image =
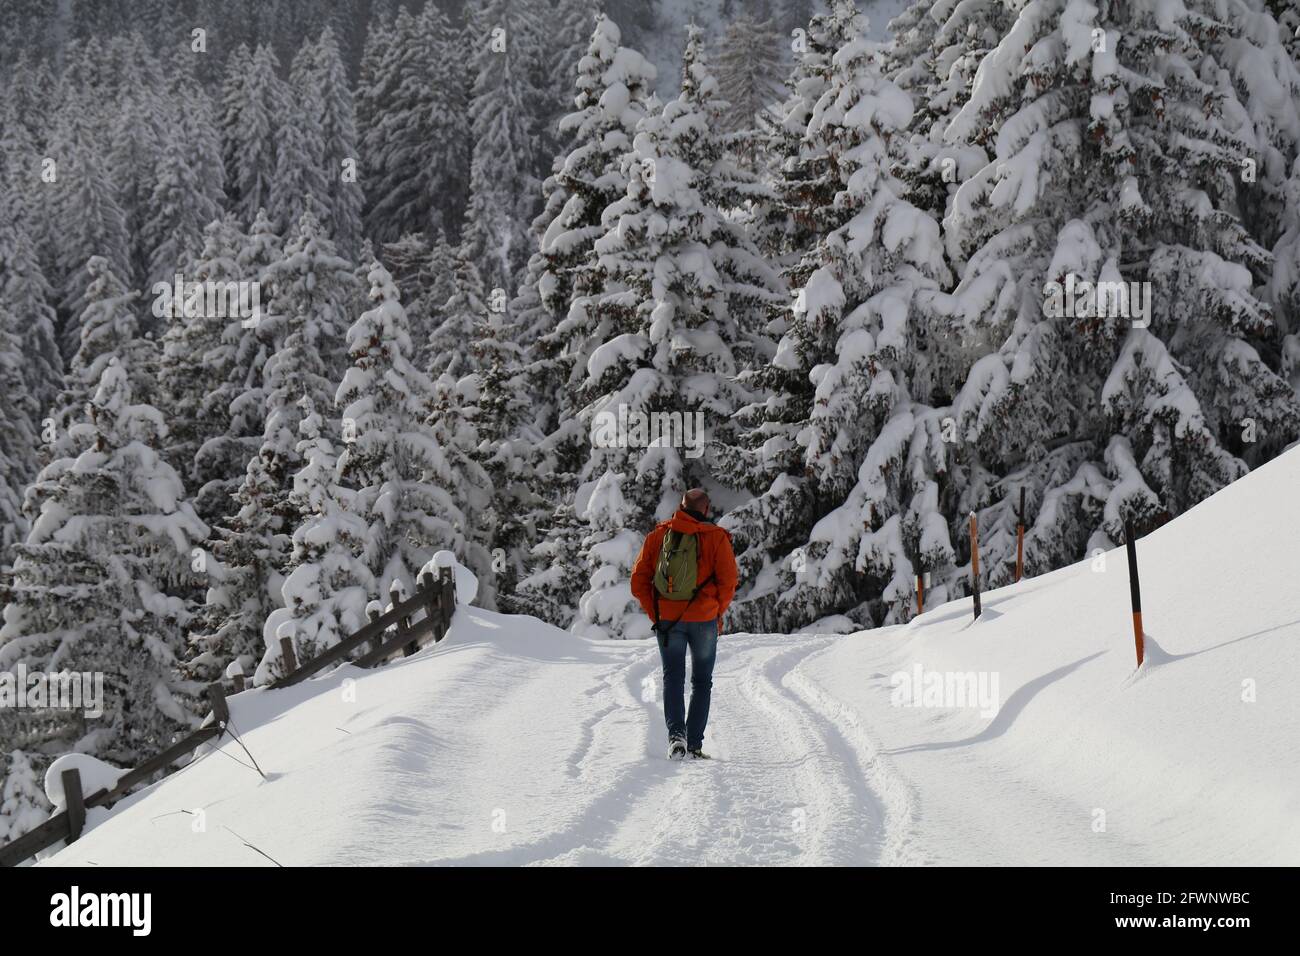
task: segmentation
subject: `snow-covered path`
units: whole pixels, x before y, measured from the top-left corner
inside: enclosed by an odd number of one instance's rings
[[[48,859],[53,865],[272,865],[258,851],[283,864],[564,864],[575,865],[876,864],[1300,864],[1300,700],[1300,595],[1292,552],[1300,531],[1292,490],[1300,480],[1300,454],[1293,451],[1141,541],[1148,661],[1135,673],[1122,550],[987,594],[981,619],[972,624],[969,598],[929,610],[906,626],[844,635],[724,635],[720,643],[705,763],[666,761],[658,655],[653,643],[588,641],[530,619],[462,607],[445,642],[372,672],[345,667],[287,690],[247,692],[231,699],[235,728],[268,777],[264,782],[233,740],[109,811],[92,811],[84,838]],[[901,707],[894,686],[918,668],[927,675],[971,676],[997,689],[993,708],[943,700]]]
[[[261,784],[252,771],[215,753],[122,805],[112,818],[52,862],[143,865],[161,862],[255,865],[262,861],[243,840],[285,864],[598,865],[1109,863],[1166,863],[1169,855],[1092,829],[1089,803],[991,744],[1009,725],[990,722],[984,736],[949,733],[953,717],[891,707],[885,670],[866,670],[875,659],[886,669],[897,647],[877,634],[837,636],[731,635],[724,637],[717,664],[707,763],[666,761],[655,648],[647,643],[540,642],[503,633],[512,619],[475,611],[451,644],[376,673],[341,670],[276,714],[237,698],[236,723],[259,722],[241,736],[271,779]],[[226,742],[223,753],[246,760],[236,744]],[[192,811],[202,808],[206,819],[198,833]],[[412,680],[428,687],[428,694],[411,695]],[[917,745],[917,733],[927,726],[936,733]]]
[[[519,669],[517,656],[499,654],[500,637],[484,644],[494,649],[477,666],[494,686],[484,696],[502,703],[460,726],[465,762],[429,776],[450,778],[447,792],[431,798],[426,781],[417,779],[401,801],[421,801],[482,825],[461,830],[464,839],[408,862],[448,864],[632,864],[636,865],[874,863],[880,860],[886,816],[863,771],[870,758],[845,740],[832,747],[837,731],[824,715],[787,686],[788,676],[835,639],[744,635],[725,638],[715,674],[714,705],[708,742],[711,763],[665,761],[658,655],[650,644],[591,645],[591,657],[549,659],[550,666]],[[539,768],[538,754],[554,754],[554,766]]]
[[[262,784],[251,770],[212,752],[169,780],[121,804],[111,820],[53,859],[58,864],[257,863],[243,839],[284,864],[864,864],[894,861],[886,838],[900,808],[886,806],[872,785],[873,761],[862,740],[793,686],[799,670],[834,645],[835,636],[730,635],[724,638],[715,675],[714,704],[707,745],[714,761],[666,761],[657,651],[650,642],[597,643],[511,634],[506,629],[514,619],[475,610],[460,622],[457,640],[375,673],[345,669],[296,689],[234,698],[235,725],[256,725],[240,736],[271,779]],[[137,826],[145,838],[121,843],[117,836]],[[428,694],[411,695],[411,680],[427,680]],[[229,757],[247,760],[236,743],[220,748]],[[195,809],[204,809],[203,829],[195,833]]]
[[[785,679],[803,658],[831,639],[792,642],[789,637],[744,635],[725,639],[715,674],[714,704],[708,746],[714,761],[674,763],[664,760],[665,734],[657,690],[658,658],[653,648],[632,651],[629,663],[609,673],[596,693],[597,713],[572,764],[579,793],[591,794],[588,813],[559,856],[523,854],[511,861],[592,862],[668,865],[757,863],[872,863],[878,860],[885,815],[863,776],[860,754],[849,747],[832,747],[824,718],[785,687]]]

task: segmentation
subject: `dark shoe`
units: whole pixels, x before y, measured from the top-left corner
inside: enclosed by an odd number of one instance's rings
[[[701,748],[690,749],[689,753],[692,759],[712,759],[711,756],[703,752]]]
[[[670,740],[668,755],[668,759],[673,760],[681,760],[685,758],[687,754],[687,749],[685,739],[676,737]]]

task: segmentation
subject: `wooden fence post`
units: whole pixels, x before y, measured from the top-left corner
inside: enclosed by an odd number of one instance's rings
[[[1126,549],[1128,562],[1133,625],[1135,642],[1137,666],[1141,666],[1144,659],[1144,641],[1140,593],[1135,538],[1131,519],[1126,519],[1125,524]]]
[[[972,581],[974,612],[974,618],[978,619],[981,613],[981,604],[979,574],[978,533],[976,512],[971,511],[969,516],[970,524],[971,555],[972,567]]]
[[[424,598],[425,613],[429,623],[432,641],[436,642],[439,636],[441,601],[441,593],[436,584],[435,576],[426,568],[417,579],[417,585]]]
[[[223,685],[219,682],[214,682],[208,685],[207,694],[215,721],[224,733],[230,722],[230,715]]]
[[[285,676],[292,673],[298,668],[293,638],[287,635],[280,637],[279,641],[282,654],[282,662]]]
[[[83,831],[85,819],[85,810],[84,795],[79,770],[74,767],[63,771],[61,777],[64,791],[65,803],[68,818],[69,834],[67,840],[69,844],[78,840]]]
[[[379,601],[372,601],[368,606],[367,611],[367,615],[371,623],[375,622],[383,614],[382,605]],[[384,630],[379,630],[371,640],[371,650],[376,651],[382,646],[384,639]]]
[[[441,626],[435,640],[440,642],[450,628],[456,605],[456,594],[454,580],[454,573],[452,567],[442,567],[439,572],[439,582],[441,593]]]
[[[1022,485],[1019,491],[1019,508],[1017,514],[1017,540],[1016,579],[1017,583],[1022,579],[1023,573],[1025,505],[1025,489]]]
[[[916,576],[916,592],[917,612],[918,616],[924,612],[924,587],[922,574],[918,572]]]
[[[225,673],[232,683],[233,691],[236,694],[242,693],[245,689],[245,676],[242,666],[238,660],[234,660],[228,666]]]
[[[390,597],[391,607],[397,607],[403,600],[400,583],[395,579],[390,586]],[[396,631],[399,637],[410,630],[408,617],[401,617],[396,623]],[[418,642],[413,641],[402,646],[403,657],[409,657],[418,650]]]

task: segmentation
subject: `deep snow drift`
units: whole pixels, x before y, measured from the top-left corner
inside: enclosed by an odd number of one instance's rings
[[[934,608],[908,626],[846,635],[726,635],[720,648],[706,764],[665,761],[657,655],[650,642],[593,642],[533,621],[463,607],[447,640],[377,672],[346,667],[288,690],[248,692],[232,699],[233,724],[268,779],[263,781],[240,746],[228,738],[175,775],[107,811],[92,811],[84,838],[48,859],[51,864],[347,864],[554,863],[587,864],[867,863],[1300,864],[1300,590],[1294,553],[1300,534],[1300,451],[1291,451],[1139,542],[1149,660],[1135,675],[1123,550],[984,595],[984,617],[972,625],[969,599]],[[971,688],[998,689],[998,706],[904,706],[898,674],[916,675],[971,673]]]

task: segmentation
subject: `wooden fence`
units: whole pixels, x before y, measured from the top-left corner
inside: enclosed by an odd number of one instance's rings
[[[442,568],[436,581],[428,571],[420,576],[415,596],[401,601],[396,590],[390,594],[392,604],[386,612],[371,611],[369,623],[334,646],[299,666],[292,640],[286,636],[281,642],[284,674],[268,686],[275,689],[296,684],[334,664],[346,662],[350,653],[368,644],[370,649],[350,663],[363,667],[375,667],[399,652],[409,657],[427,640],[440,641],[450,627],[456,602],[452,568]],[[101,789],[90,795],[84,795],[79,773],[75,768],[62,772],[66,809],[14,841],[0,847],[0,866],[13,867],[61,841],[75,842],[83,831],[86,809],[110,805],[134,788],[207,742],[225,735],[230,719],[225,686],[219,681],[208,686],[207,696],[213,710],[204,724],[143,764],[125,773],[111,789]],[[413,624],[411,618],[423,611],[423,617]],[[237,679],[235,689],[242,690],[242,680]]]

